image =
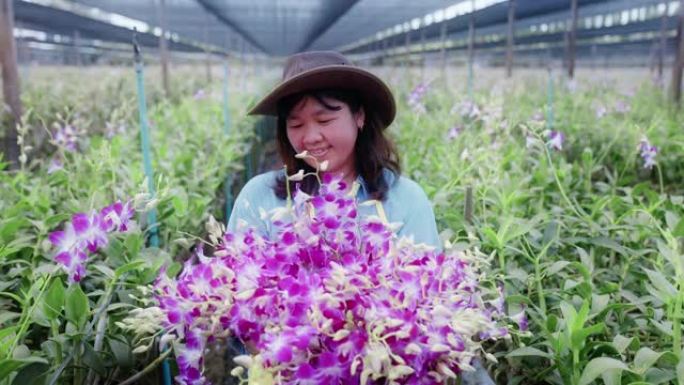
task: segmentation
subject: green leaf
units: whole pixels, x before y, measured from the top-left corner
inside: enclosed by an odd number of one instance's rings
[[[657,384],[668,383],[676,378],[676,374],[670,370],[665,370],[657,368],[653,368],[648,369],[645,375],[645,381],[649,384]]]
[[[84,325],[89,315],[90,309],[88,299],[78,284],[72,284],[67,291],[66,301],[65,306],[66,318],[76,325],[80,331]]]
[[[188,205],[187,199],[184,197],[182,198],[176,195],[172,197],[171,202],[175,212],[175,216],[182,217],[186,215],[186,213]]]
[[[603,380],[605,385],[621,385],[622,371],[623,370],[618,369],[614,369],[612,370],[608,370],[601,374],[602,380]]]
[[[672,234],[676,237],[684,237],[684,218],[682,218],[677,224],[673,230]]]
[[[0,315],[0,326],[5,324],[21,316],[21,313],[19,313],[8,311],[3,311]]]
[[[651,283],[662,295],[668,298],[662,298],[660,299],[666,302],[669,298],[674,298],[677,294],[677,290],[667,279],[663,274],[658,271],[648,269],[644,269],[648,276]]]
[[[45,363],[35,362],[29,364],[25,366],[17,373],[16,377],[12,380],[12,385],[40,385],[44,384],[46,378],[48,373],[49,365]]]
[[[109,346],[116,361],[117,366],[125,368],[133,366],[134,360],[131,347],[126,343],[114,338],[109,338],[108,340]],[[123,337],[120,338],[123,339]]]
[[[141,260],[135,260],[117,268],[115,271],[116,277],[120,277],[124,274],[130,271],[135,270],[145,265],[147,261]]]
[[[628,366],[623,362],[613,358],[605,357],[597,357],[588,362],[584,369],[580,378],[579,385],[587,385],[594,381],[598,376],[602,375],[605,371],[614,370],[629,371]]]
[[[11,359],[0,360],[0,379],[4,379],[9,377],[11,373],[15,372],[17,370],[24,364],[22,361]]]
[[[49,320],[54,320],[61,314],[61,310],[64,304],[65,289],[60,278],[54,278],[50,286],[44,296],[43,303],[43,309],[46,316]]]
[[[595,245],[610,249],[614,251],[623,256],[630,256],[630,250],[624,247],[612,239],[604,237],[591,238],[590,242]]]
[[[505,356],[508,357],[512,357],[531,356],[535,356],[547,358],[553,358],[553,355],[535,348],[527,346],[516,349]]]
[[[590,326],[589,327],[574,331],[572,335],[572,343],[574,348],[580,350],[583,346],[589,336],[595,334],[602,332],[604,330],[605,326],[603,322]]]
[[[636,372],[642,375],[652,366],[656,363],[659,358],[664,354],[662,353],[658,353],[647,347],[643,347],[637,351],[634,360],[634,368]]]
[[[571,329],[577,317],[577,312],[573,305],[567,302],[561,302],[559,306],[564,319],[566,322],[569,328]]]
[[[48,363],[44,358],[32,356],[22,359],[4,359],[0,360],[0,379],[4,379],[10,377],[11,373],[15,372],[21,368],[25,365],[33,363],[41,363],[47,365]]]
[[[603,295],[592,294],[592,299],[591,314],[596,314],[602,311],[607,307],[611,297],[607,294]]]
[[[549,277],[550,276],[554,275],[572,263],[568,261],[557,261],[550,266],[546,269],[546,273]]]
[[[104,264],[100,263],[95,263],[97,264],[92,264],[91,266],[102,273],[106,278],[110,279],[114,277],[115,273],[111,268]]]
[[[13,217],[5,220],[0,223],[0,238],[7,242],[12,239],[16,238],[16,234],[20,229],[31,226],[31,222],[26,218],[22,216],[17,217]]]
[[[106,371],[105,366],[98,354],[89,343],[84,343],[83,362],[85,364],[96,372],[101,376],[104,376]]]
[[[632,349],[638,348],[639,342],[637,337],[628,338],[621,335],[617,334],[614,338],[612,343],[615,348],[620,354],[624,353],[627,348],[631,346]]]

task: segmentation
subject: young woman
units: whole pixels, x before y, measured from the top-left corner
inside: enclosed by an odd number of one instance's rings
[[[379,201],[381,205],[359,206],[360,215],[381,214],[391,223],[402,223],[397,235],[413,237],[416,242],[429,244],[440,250],[441,245],[431,204],[421,187],[402,175],[397,152],[384,132],[394,119],[396,111],[393,95],[382,80],[369,72],[355,66],[341,54],[334,52],[305,52],[289,57],[286,63],[282,81],[252,109],[249,114],[277,115],[277,140],[279,153],[290,175],[302,169],[306,172],[314,171],[317,163],[327,162],[327,172],[342,176],[348,186],[358,183],[356,199],[361,202],[371,199]],[[255,228],[273,237],[274,226],[260,216],[260,209],[267,211],[286,205],[287,183],[291,184],[289,191],[295,191],[294,183],[287,179],[284,170],[266,172],[253,178],[243,188],[237,198],[228,225],[228,231],[234,231],[243,225]],[[476,363],[477,373],[464,375],[464,384],[493,384],[482,367]],[[309,194],[315,194],[319,185],[315,177],[308,177],[298,183],[300,189]],[[312,157],[298,158],[294,156],[305,151]]]

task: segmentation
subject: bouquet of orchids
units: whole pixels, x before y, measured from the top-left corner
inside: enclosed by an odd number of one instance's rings
[[[497,324],[501,312],[501,297],[488,298],[480,284],[478,269],[483,262],[478,253],[449,251],[445,253],[395,235],[392,226],[380,216],[359,217],[357,203],[343,181],[328,174],[319,175],[320,166],[315,174],[304,176],[320,178],[319,193],[312,196],[297,190],[285,207],[268,214],[279,235],[271,239],[251,228],[243,228],[234,233],[227,233],[213,220],[208,227],[216,255],[207,258],[200,250],[175,279],[161,273],[155,285],[156,295],[167,335],[173,338],[180,373],[176,380],[184,384],[202,384],[208,382],[203,375],[203,355],[206,343],[217,337],[234,335],[254,346],[260,353],[236,357],[235,361],[249,369],[249,383],[272,384],[440,384],[471,368],[472,359],[481,349],[481,341],[507,335],[507,329]],[[244,377],[244,367],[238,366],[231,374]]]

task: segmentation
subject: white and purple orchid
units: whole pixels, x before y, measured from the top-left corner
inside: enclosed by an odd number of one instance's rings
[[[62,268],[68,275],[70,283],[80,282],[86,275],[86,266],[88,255],[96,252],[108,244],[108,234],[112,232],[127,232],[131,226],[134,213],[130,203],[122,203],[118,201],[100,211],[94,211],[89,214],[81,213],[74,214],[69,222],[64,224],[63,230],[51,232],[48,238],[56,249],[54,260],[60,264]]]
[[[476,267],[479,259],[471,253],[448,251],[444,253],[395,235],[390,225],[378,216],[360,217],[357,204],[342,180],[325,175],[318,195],[310,196],[300,191],[294,195],[293,204],[286,214],[279,212],[273,224],[277,229],[277,237],[272,240],[250,228],[225,233],[217,244],[214,258],[199,253],[174,280],[162,273],[156,282],[157,300],[166,317],[164,324],[167,333],[175,333],[182,346],[179,350],[180,384],[208,383],[202,375],[202,359],[198,357],[196,343],[230,333],[256,346],[265,369],[277,377],[282,384],[362,384],[370,381],[389,380],[398,384],[439,384],[467,369],[484,339],[505,337],[509,332],[496,321],[503,315],[484,293]],[[497,303],[502,299],[496,291]]]

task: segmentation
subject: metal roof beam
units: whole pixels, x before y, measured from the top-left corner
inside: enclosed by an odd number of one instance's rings
[[[313,30],[311,34],[306,38],[305,42],[299,49],[299,51],[304,51],[308,49],[315,42],[317,38],[321,36],[335,25],[336,22],[358,3],[359,0],[349,0],[348,4],[344,4],[340,7],[339,11],[334,14],[324,18],[320,20],[318,24]]]
[[[227,26],[240,34],[242,38],[258,49],[265,53],[269,52],[260,44],[248,33],[244,30],[235,24],[229,19],[222,14],[220,12],[218,9],[205,0],[196,0],[205,10],[216,17],[220,21]]]

